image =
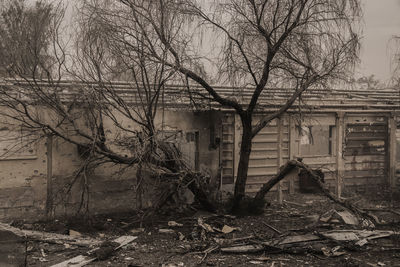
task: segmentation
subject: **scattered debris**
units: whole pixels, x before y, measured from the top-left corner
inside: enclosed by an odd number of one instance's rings
[[[319,236],[311,234],[307,234],[303,235],[288,236],[281,238],[277,238],[270,241],[263,242],[263,244],[270,246],[277,246],[290,244],[297,243],[313,241],[322,239]]]
[[[236,227],[231,227],[227,225],[224,225],[222,229],[221,228],[221,232],[225,233],[226,234],[230,233],[234,231],[238,231],[241,229]]]
[[[183,267],[184,265],[184,263],[182,262],[178,263],[174,263],[162,264],[161,267]]]
[[[193,263],[208,266],[235,266],[243,264],[258,266],[309,266],[317,265],[318,260],[324,260],[332,266],[340,266],[344,261],[356,264],[362,264],[356,259],[352,260],[356,255],[353,251],[364,251],[369,255],[362,259],[368,266],[393,266],[394,260],[390,257],[399,251],[399,233],[391,230],[390,225],[376,225],[375,229],[369,228],[377,221],[392,221],[397,215],[393,213],[375,213],[381,217],[372,220],[374,214],[363,216],[328,200],[321,203],[322,195],[309,195],[303,199],[299,199],[300,205],[268,207],[265,214],[261,216],[237,217],[211,213],[195,216],[188,214],[178,218],[165,214],[142,222],[140,217],[133,217],[109,220],[105,217],[98,226],[102,227],[107,219],[106,228],[98,228],[102,231],[94,235],[98,237],[96,247],[85,254],[73,243],[77,240],[85,240],[86,229],[75,224],[65,224],[73,228],[68,235],[52,243],[63,244],[61,246],[29,241],[26,247],[29,263],[47,265],[56,264],[56,254],[70,257],[82,254],[69,260],[67,265],[57,266],[83,266],[95,259],[104,261],[98,265],[126,264],[128,266],[189,266]],[[139,242],[130,242],[118,254],[114,251],[124,245],[125,240],[119,240],[101,242],[100,238],[117,235],[121,228],[121,220],[135,223],[136,227],[147,227],[131,229],[129,233],[142,234]],[[42,226],[34,223],[31,229],[50,229],[46,226]],[[383,253],[379,261],[373,257],[377,253]],[[356,203],[353,197],[341,201]],[[288,196],[288,200],[297,201],[296,196]],[[158,256],[147,259],[148,252]],[[192,263],[188,258],[187,254],[194,255]],[[74,242],[63,239],[75,237]],[[297,255],[313,255],[313,257],[301,257]],[[161,230],[156,225],[165,225]],[[307,201],[313,201],[308,205],[303,205]],[[173,259],[167,253],[174,253]],[[250,253],[258,253],[251,257]],[[159,263],[157,259],[164,259]],[[313,223],[308,222],[310,217]],[[285,259],[279,258],[281,254]]]
[[[183,225],[183,224],[175,222],[176,221],[169,221],[168,224],[168,226],[173,227],[182,227]]]
[[[163,233],[172,234],[176,232],[172,229],[159,229],[159,233]]]
[[[325,223],[339,223],[341,222],[350,225],[356,225],[360,224],[358,219],[355,215],[350,212],[346,210],[337,212],[335,209],[332,209],[327,212],[323,214],[319,217],[319,221]]]
[[[137,234],[145,231],[145,229],[143,228],[135,228],[137,229],[133,229],[129,231],[133,234]]]
[[[332,257],[337,257],[346,254],[346,252],[344,251],[338,251],[343,248],[341,246],[337,246],[331,249],[324,247],[321,250],[325,256]]]
[[[99,247],[91,250],[85,255],[80,255],[70,259],[54,265],[51,267],[65,267],[74,266],[74,267],[87,265],[97,259],[98,256],[104,257],[109,256],[112,252],[109,251],[109,247],[112,247],[112,251],[117,250],[133,241],[138,238],[135,236],[122,236],[110,242],[104,243]],[[116,243],[115,245],[112,243]],[[107,259],[103,258],[101,259]]]
[[[288,200],[283,200],[283,202],[288,204],[293,205],[300,207],[306,207],[307,205],[302,204],[294,202],[286,201]]]
[[[237,242],[242,241],[253,239],[255,237],[252,235],[250,236],[238,238],[228,239],[218,238],[214,238],[214,241],[221,246],[225,246],[233,244]]]
[[[358,225],[359,223],[359,222],[356,216],[355,216],[351,213],[350,212],[345,210],[346,211],[342,211],[338,212],[337,213],[343,221],[345,223],[351,225]]]
[[[368,240],[366,239],[361,239],[361,240],[355,243],[356,245],[361,247],[368,243]]]
[[[387,237],[388,237],[397,233],[393,231],[376,230],[372,231],[368,230],[332,230],[334,231],[330,231],[321,233],[321,235],[327,238],[332,239],[338,241],[357,241],[365,239],[368,241],[369,240]]]
[[[186,238],[185,235],[180,232],[178,232],[178,239],[181,241],[185,239]]]
[[[211,233],[215,232],[214,230],[209,224],[205,223],[202,217],[199,217],[198,220],[198,225],[206,231],[209,232],[213,232]]]
[[[70,228],[69,233],[69,235],[73,237],[81,237],[82,236],[81,233],[77,232],[78,231],[72,230]]]
[[[255,260],[261,262],[259,261],[263,262],[271,260],[271,258],[269,257],[258,257],[253,260]]]

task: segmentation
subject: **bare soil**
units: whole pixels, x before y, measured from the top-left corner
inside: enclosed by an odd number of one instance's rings
[[[361,247],[325,242],[309,242],[310,250],[306,247],[296,251],[281,251],[267,250],[256,253],[228,254],[220,251],[215,238],[228,239],[253,236],[255,240],[267,241],[280,235],[277,231],[285,235],[292,235],[310,233],[321,230],[338,229],[361,229],[361,226],[351,226],[340,222],[325,224],[315,224],[319,216],[331,209],[343,210],[343,208],[328,200],[325,196],[317,194],[297,194],[285,196],[285,202],[281,205],[273,201],[265,210],[264,214],[256,216],[233,217],[229,216],[217,216],[200,211],[193,210],[180,213],[174,211],[161,215],[153,216],[145,221],[140,221],[138,214],[116,214],[104,216],[93,216],[89,219],[77,218],[62,221],[44,222],[29,224],[17,223],[18,227],[67,234],[72,230],[76,231],[83,235],[104,240],[112,240],[122,235],[128,235],[139,236],[135,241],[102,260],[96,260],[87,266],[234,266],[400,266],[400,236],[396,235],[386,238],[376,239]],[[27,246],[28,256],[28,266],[50,266],[78,255],[86,253],[90,248],[29,241]],[[384,212],[373,212],[384,223],[374,228],[400,231],[400,216],[392,213]],[[349,200],[356,202],[359,207],[379,209],[390,207],[396,211],[400,210],[396,203],[385,201],[368,201],[361,197],[356,197]],[[239,229],[227,234],[219,232],[210,233],[202,229],[198,223],[198,217],[204,218],[204,223],[221,230],[224,225]],[[346,253],[339,256],[326,256],[322,251],[322,247],[334,247],[340,245],[340,250]],[[168,226],[169,221],[180,223],[184,226]],[[171,229],[172,233],[161,233],[159,229]],[[314,223],[314,227],[305,230],[306,226],[310,227]],[[276,231],[265,225],[271,225]]]

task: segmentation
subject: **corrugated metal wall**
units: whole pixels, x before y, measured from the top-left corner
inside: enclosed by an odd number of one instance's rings
[[[388,131],[387,118],[383,116],[365,116],[347,115],[345,121],[346,125],[345,129],[344,150],[345,167],[344,180],[344,186],[356,186],[361,189],[364,187],[374,187],[378,185],[383,185],[388,182],[388,162],[387,158],[388,148]]]
[[[282,154],[281,163],[283,164],[290,158],[301,157],[306,164],[313,168],[321,168],[325,175],[325,181],[331,191],[335,192],[335,187],[341,184],[345,189],[354,187],[361,190],[388,184],[389,148],[388,114],[345,114],[343,119],[339,120],[337,114],[332,113],[307,115],[307,119],[303,118],[302,126],[312,126],[314,137],[310,151],[304,149],[310,148],[305,146],[294,119],[290,119],[288,116],[281,120],[282,140]],[[269,126],[264,128],[253,140],[252,150],[250,158],[246,193],[256,193],[261,186],[277,173],[279,164],[278,147],[278,128],[277,121],[273,121]],[[239,158],[241,127],[239,119],[233,113],[227,113],[224,117],[222,128],[223,133],[221,154],[222,168],[222,183],[226,185],[233,184]],[[338,162],[337,151],[338,125],[343,125],[343,144],[339,144],[343,147],[342,169],[343,180],[340,184],[337,178]],[[298,179],[294,178],[293,188],[298,190]],[[285,180],[281,189],[286,190],[289,181]],[[315,139],[322,134],[323,138]],[[260,118],[255,118],[255,123]]]
[[[257,136],[253,138],[252,151],[250,156],[248,178],[246,188],[247,193],[256,193],[262,185],[276,174],[279,167],[278,164],[278,129],[277,120],[273,120],[268,126],[261,130]],[[282,132],[282,162],[286,162],[289,158],[289,134],[288,119],[281,119],[282,124],[281,128]],[[260,120],[256,116],[255,121]]]

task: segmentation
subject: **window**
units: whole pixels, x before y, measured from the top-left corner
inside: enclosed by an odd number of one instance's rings
[[[334,130],[335,126],[329,125],[302,125],[301,127],[299,126],[296,127],[296,133],[299,146],[298,147],[298,156],[327,156],[333,154],[333,142]]]

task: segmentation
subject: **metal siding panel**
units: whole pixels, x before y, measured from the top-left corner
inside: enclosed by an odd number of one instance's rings
[[[369,186],[377,184],[384,184],[387,179],[387,164],[386,160],[387,154],[387,146],[388,130],[386,118],[379,116],[380,117],[349,116],[346,121],[346,132],[344,148],[345,169],[344,178],[344,182],[345,186],[354,186],[365,185]]]

